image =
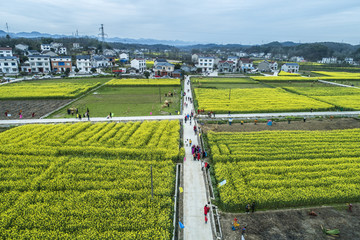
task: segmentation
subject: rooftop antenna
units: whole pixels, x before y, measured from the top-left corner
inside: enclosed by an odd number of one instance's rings
[[[102,53],[104,51],[104,47],[105,37],[106,36],[108,35],[104,33],[104,27],[102,23],[101,26],[99,29],[101,32],[98,34],[101,36],[102,40]]]

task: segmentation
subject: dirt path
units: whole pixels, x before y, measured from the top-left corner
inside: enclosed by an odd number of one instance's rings
[[[360,120],[352,118],[336,118],[332,120],[328,119],[307,119],[306,122],[300,121],[292,121],[289,125],[287,121],[279,122],[274,121],[273,126],[269,126],[265,123],[258,123],[255,125],[253,121],[241,125],[241,123],[233,123],[231,126],[227,124],[203,124],[202,128],[204,132],[210,131],[223,132],[249,132],[269,130],[324,130],[343,129],[360,128]]]
[[[241,227],[247,224],[247,230],[245,236],[245,240],[285,240],[292,239],[297,240],[306,239],[314,239],[319,240],[334,239],[325,235],[321,230],[321,224],[326,228],[334,229],[336,228],[340,230],[340,237],[335,239],[342,239],[347,240],[360,239],[360,204],[353,204],[353,212],[348,212],[345,205],[338,207],[327,207],[309,208],[289,210],[278,210],[262,212],[256,212],[253,214],[247,215],[243,213],[239,214],[226,213],[222,213],[221,217],[222,230],[224,234],[224,240],[232,240],[241,239],[241,231],[237,230],[233,232],[231,228],[234,217],[237,217]],[[310,216],[308,213],[313,210],[319,215],[317,216]]]

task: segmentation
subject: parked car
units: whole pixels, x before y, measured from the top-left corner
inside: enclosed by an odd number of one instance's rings
[[[40,77],[41,76],[35,75],[33,75],[31,79],[39,79]]]
[[[53,77],[50,75],[46,75],[42,78],[47,79],[49,79]]]

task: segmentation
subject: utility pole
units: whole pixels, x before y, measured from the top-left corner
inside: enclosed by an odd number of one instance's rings
[[[153,200],[153,177],[152,168],[152,164],[151,167],[151,196]]]
[[[6,37],[8,39],[10,39],[10,36],[8,23],[6,23],[7,34]]]
[[[102,23],[101,26],[99,29],[100,31],[99,36],[101,36],[102,44],[102,53],[104,50],[104,46],[105,36],[107,36],[107,34],[105,34],[104,29],[104,27]]]
[[[161,103],[161,95],[160,86],[159,88],[159,95],[160,105]]]

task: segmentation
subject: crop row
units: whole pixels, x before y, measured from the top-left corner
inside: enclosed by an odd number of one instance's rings
[[[106,83],[107,86],[154,86],[180,86],[180,79],[113,79]]]
[[[73,83],[39,82],[35,83],[23,82],[19,82],[21,83],[7,84],[0,87],[0,99],[37,99],[52,98],[57,99],[70,98],[74,98],[82,94],[99,85],[100,83],[91,84],[89,83]]]
[[[347,201],[354,201],[360,197],[360,152],[358,143],[360,139],[360,129],[350,129],[348,130],[318,131],[278,131],[250,133],[209,133],[208,137],[211,149],[211,153],[215,168],[215,175],[218,182],[226,179],[228,183],[218,188],[222,206],[228,210],[237,211],[242,211],[247,203],[255,200],[260,208],[271,208],[316,205],[330,203],[339,203]]]
[[[334,105],[340,108],[348,109],[353,110],[360,110],[360,89],[355,88],[335,87],[310,88],[308,87],[284,87],[286,90],[311,97],[318,100]]]
[[[29,238],[60,239],[170,239],[172,232],[173,198],[175,175],[173,160],[179,159],[179,123],[175,121],[160,121],[162,122],[99,123],[95,124],[87,123],[48,125],[29,125],[13,128],[0,134],[2,141],[0,149],[0,239],[25,239]],[[151,195],[151,165],[153,180],[153,199]]]
[[[309,111],[311,108],[315,111],[326,111],[334,107],[330,104],[324,103],[305,96],[301,96],[297,94],[291,93],[279,88],[269,89],[270,88],[247,89],[204,89],[196,88],[195,93],[199,108],[208,111],[213,111],[217,113],[226,113],[229,111],[233,112],[246,113],[269,112]]]

